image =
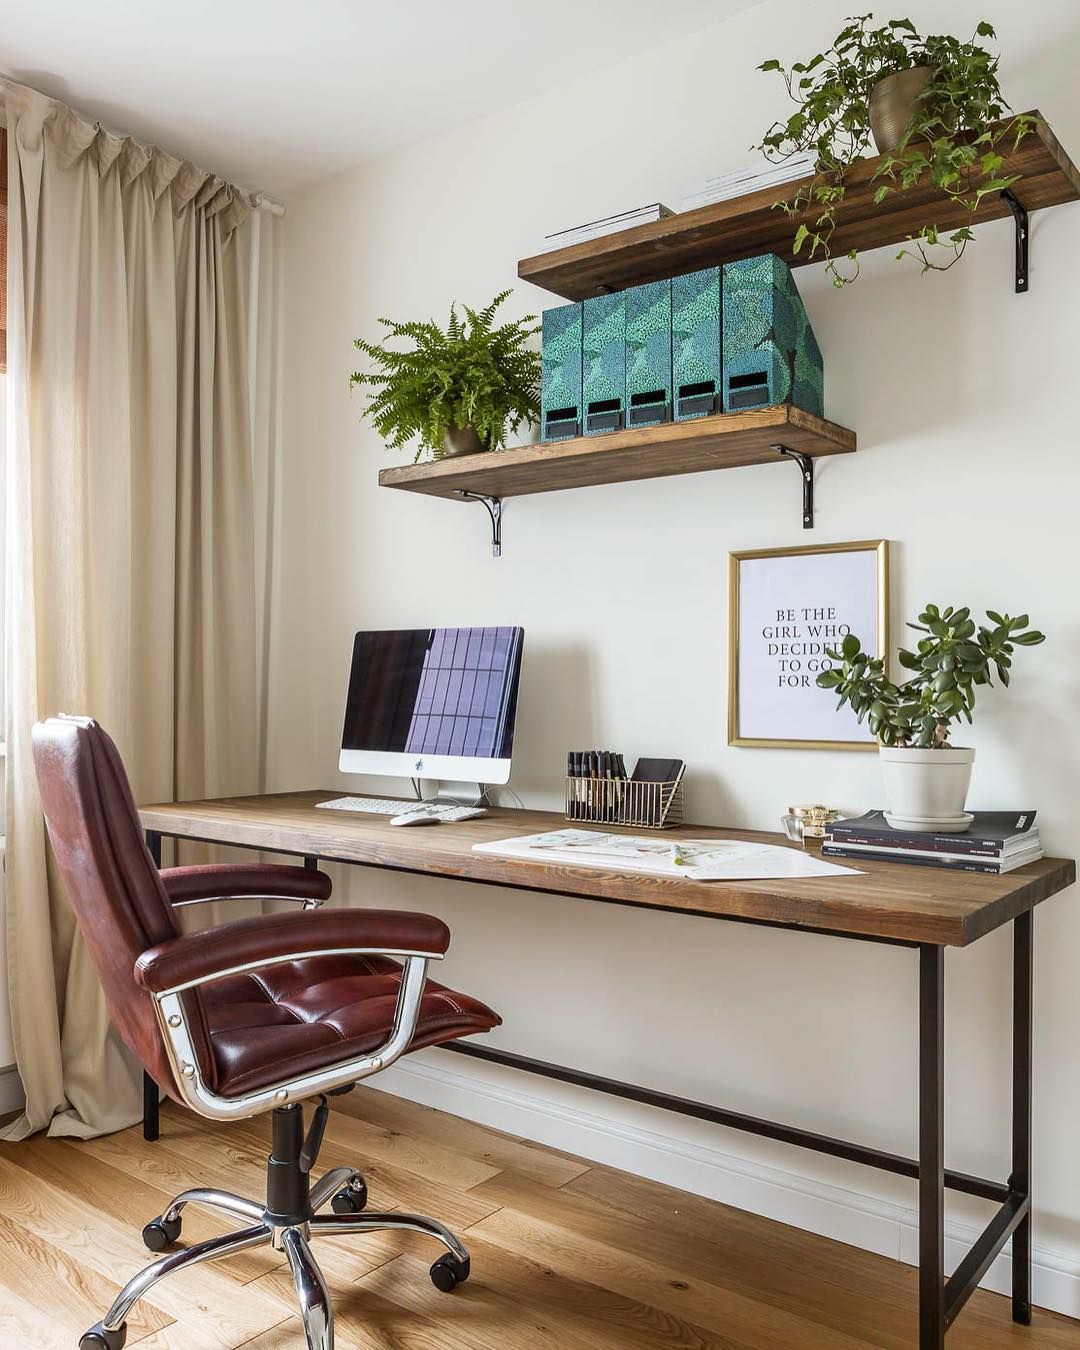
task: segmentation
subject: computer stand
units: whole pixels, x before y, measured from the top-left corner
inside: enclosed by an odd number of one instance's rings
[[[488,787],[477,782],[446,780],[434,780],[436,789],[433,797],[422,793],[423,800],[445,805],[472,806],[488,806],[487,796]]]

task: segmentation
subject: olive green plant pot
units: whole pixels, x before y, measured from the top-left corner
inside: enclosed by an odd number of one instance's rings
[[[485,452],[487,448],[481,440],[472,424],[462,427],[451,425],[443,432],[441,454],[437,457],[454,457]]]

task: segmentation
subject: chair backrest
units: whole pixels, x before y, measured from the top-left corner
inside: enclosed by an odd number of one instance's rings
[[[113,1024],[131,1051],[164,1089],[174,1091],[173,1079],[151,997],[135,983],[134,965],[141,952],[180,933],[154,862],[147,847],[123,763],[112,740],[93,719],[60,717],[36,724],[32,733],[33,756],[45,818],[53,850],[80,928],[99,974]]]

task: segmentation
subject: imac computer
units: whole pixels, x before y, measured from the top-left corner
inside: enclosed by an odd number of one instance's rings
[[[341,772],[438,781],[436,801],[477,805],[485,785],[506,784],[510,775],[523,638],[520,626],[366,631],[355,634],[339,762]],[[372,810],[371,805],[343,806],[376,799],[342,799],[342,809]]]

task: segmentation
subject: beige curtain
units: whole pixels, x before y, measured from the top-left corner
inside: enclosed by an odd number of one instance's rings
[[[109,133],[35,91],[7,84],[9,237],[7,548],[7,926],[8,972],[17,1061],[28,1103],[14,1136],[41,1130],[83,1136],[124,1127],[139,1116],[139,1070],[111,1032],[96,978],[55,877],[50,874],[30,750],[29,730],[36,719],[59,711],[94,714],[117,739],[139,800],[249,792],[257,786],[257,611],[266,578],[257,576],[253,449],[269,435],[257,414],[254,383],[266,361],[256,348],[268,338],[258,299],[276,256],[267,219],[251,197],[175,156]]]

